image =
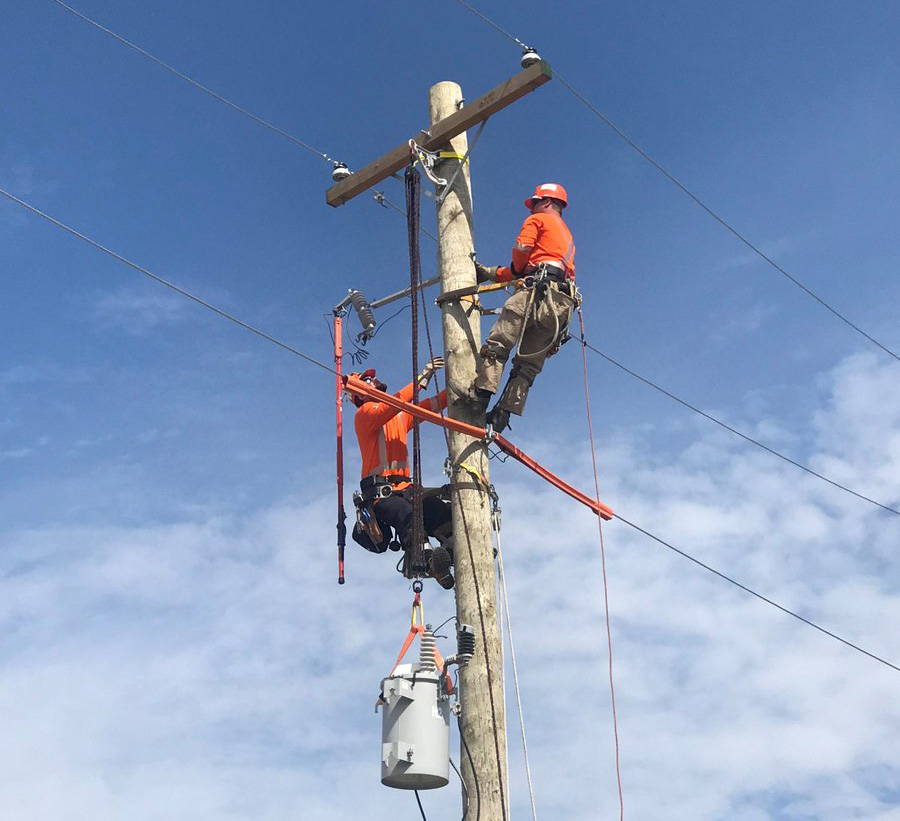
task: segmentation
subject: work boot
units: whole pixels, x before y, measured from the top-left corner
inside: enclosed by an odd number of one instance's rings
[[[466,403],[475,411],[479,413],[484,413],[493,395],[493,393],[485,389],[475,387],[474,383],[459,396],[459,400]]]
[[[451,571],[452,563],[452,557],[450,551],[446,548],[442,546],[438,546],[430,553],[429,569],[430,575],[435,578],[442,588],[451,590],[454,586],[454,578]]]
[[[499,434],[509,427],[510,411],[499,406],[495,406],[487,413],[486,420],[491,426],[494,432]]]

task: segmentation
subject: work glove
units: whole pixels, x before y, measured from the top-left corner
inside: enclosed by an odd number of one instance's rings
[[[418,384],[421,389],[425,389],[436,371],[444,367],[444,359],[441,357],[434,357],[424,367],[418,378]]]
[[[498,266],[485,266],[475,261],[474,265],[476,274],[476,282],[481,283],[490,281],[492,282],[496,280],[497,270]]]

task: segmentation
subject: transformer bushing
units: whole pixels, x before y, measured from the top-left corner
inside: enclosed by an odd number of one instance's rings
[[[446,786],[449,780],[449,701],[440,673],[432,665],[404,664],[398,666],[393,674],[382,681],[383,706],[382,717],[382,783],[389,787],[412,790],[426,790]]]

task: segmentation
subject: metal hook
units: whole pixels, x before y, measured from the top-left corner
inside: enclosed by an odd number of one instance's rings
[[[411,160],[413,163],[418,162],[429,180],[436,185],[443,186],[447,186],[447,180],[434,174],[433,169],[435,163],[440,157],[439,153],[429,151],[417,145],[414,139],[410,139],[408,143],[410,150]]]

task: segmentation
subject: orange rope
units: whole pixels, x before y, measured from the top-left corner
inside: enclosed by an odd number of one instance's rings
[[[613,667],[613,648],[610,622],[609,599],[606,559],[601,516],[597,518],[599,534],[606,626],[608,649],[608,669],[615,747],[615,761],[620,811],[620,821],[624,820],[624,803],[620,759],[620,752]],[[599,484],[590,403],[586,353],[586,348],[582,344],[585,399],[596,497],[599,506]],[[583,314],[578,310],[582,342],[585,338]]]

